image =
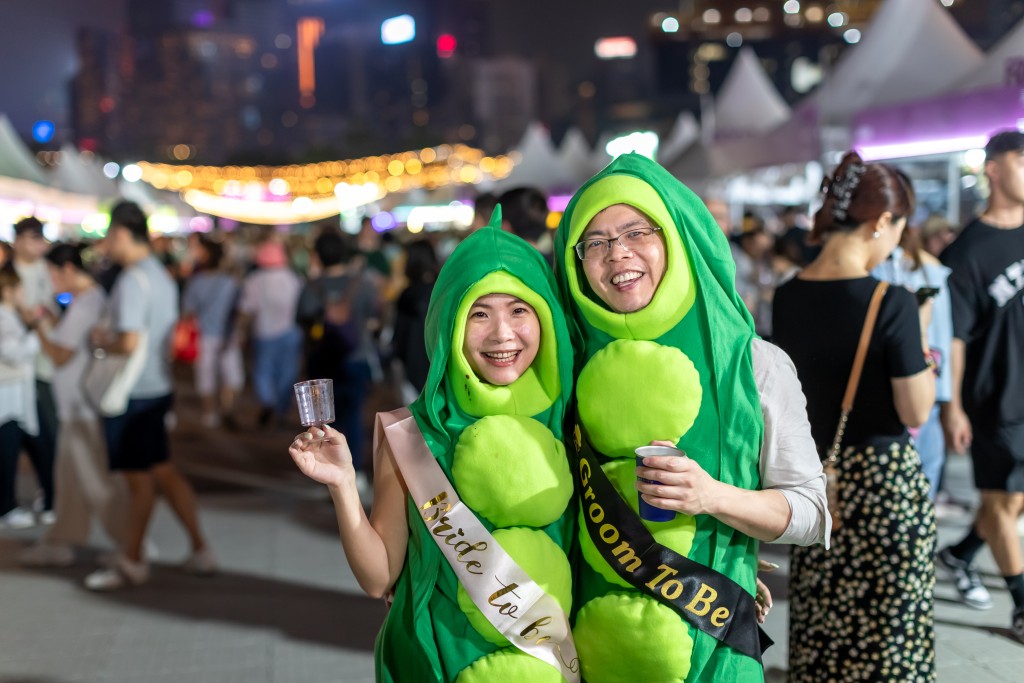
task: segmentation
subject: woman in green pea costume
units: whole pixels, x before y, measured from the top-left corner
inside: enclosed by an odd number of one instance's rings
[[[556,237],[555,272],[568,315],[575,322],[578,372],[576,395],[579,428],[623,501],[637,511],[638,491],[649,505],[678,513],[671,522],[642,522],[657,543],[728,578],[752,596],[755,590],[758,541],[807,544],[827,541],[829,520],[825,505],[824,478],[807,422],[805,404],[793,366],[783,352],[755,337],[750,316],[734,287],[735,270],[727,240],[700,199],[653,161],[632,153],[619,158],[584,185],[568,204]],[[682,612],[644,594],[616,572],[591,540],[581,512],[580,540],[584,559],[576,575],[577,612],[574,633],[585,680],[591,683],[638,681],[756,681],[764,678],[760,661],[733,649],[682,619]],[[633,449],[650,444],[678,446],[689,457],[647,456],[637,468]],[[661,484],[637,483],[638,476]],[[760,605],[760,620],[770,603]]]
[[[409,408],[429,450],[463,501],[516,563],[569,613],[572,599],[571,572],[567,555],[576,535],[572,477],[561,440],[563,415],[571,394],[572,348],[550,271],[537,251],[513,235],[488,226],[474,233],[459,245],[438,274],[425,321],[430,372],[422,394]],[[305,475],[328,485],[336,508],[340,534],[349,562],[360,585],[369,595],[394,599],[376,644],[377,680],[417,683],[423,681],[556,683],[564,679],[556,668],[513,647],[484,617],[470,599],[424,524],[386,441],[375,455],[374,505],[367,518],[355,488],[351,460],[344,436],[327,426],[298,435],[289,452]],[[496,211],[491,225],[500,225],[500,211]]]

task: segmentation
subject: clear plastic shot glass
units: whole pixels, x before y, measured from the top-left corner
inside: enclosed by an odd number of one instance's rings
[[[297,383],[294,386],[301,424],[306,428],[322,427],[335,421],[335,410],[333,381],[329,379],[314,379]]]

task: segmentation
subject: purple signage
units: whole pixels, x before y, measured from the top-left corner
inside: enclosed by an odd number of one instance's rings
[[[1024,127],[1024,87],[1012,86],[952,94],[911,103],[863,111],[855,117],[853,129],[853,146],[858,149],[866,160],[889,159],[949,153],[984,147],[989,135],[1000,130]]]

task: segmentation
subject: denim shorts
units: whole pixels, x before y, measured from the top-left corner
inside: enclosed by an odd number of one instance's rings
[[[173,404],[173,395],[169,394],[161,397],[141,399],[130,399],[125,413],[119,416],[104,418],[103,423],[108,452],[110,471],[146,471],[159,464],[168,461],[170,456],[169,441],[165,419]]]

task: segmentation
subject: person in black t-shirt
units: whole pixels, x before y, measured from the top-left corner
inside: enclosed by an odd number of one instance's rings
[[[842,438],[835,501],[828,502],[834,517],[843,522],[833,527],[832,547],[796,547],[792,550],[789,674],[792,683],[819,683],[861,680],[934,681],[935,659],[933,610],[935,521],[928,481],[907,430],[925,423],[935,399],[935,378],[924,359],[928,345],[922,332],[930,318],[930,302],[919,308],[913,294],[901,287],[890,287],[884,296],[871,337],[854,406]],[[823,242],[822,253],[798,275],[777,289],[774,300],[773,341],[791,356],[804,387],[812,435],[821,455],[828,452],[836,432],[843,398],[869,305],[879,282],[869,273],[895,249],[914,207],[913,189],[897,171],[882,164],[866,164],[854,153],[848,153],[825,186],[824,202],[814,219],[813,239]]]
[[[1024,510],[1024,294],[1024,132],[1004,131],[993,136],[986,147],[985,171],[991,190],[988,207],[942,254],[942,261],[953,270],[948,283],[952,296],[954,337],[951,356],[953,394],[942,415],[948,443],[960,454],[970,446],[976,487],[981,491],[981,504],[973,527],[961,542],[939,552],[939,563],[952,573],[964,603],[985,610],[993,604],[972,563],[978,550],[987,542],[1015,603],[1011,619],[1013,635],[1024,641],[1024,562],[1016,522]]]
[[[371,389],[372,369],[377,351],[371,336],[373,331],[379,329],[380,299],[378,285],[381,280],[364,266],[355,247],[346,237],[335,231],[325,231],[315,240],[314,251],[321,270],[319,277],[309,281],[301,291],[297,304],[296,321],[305,334],[306,373],[311,378],[329,378],[333,380],[337,424],[347,437],[357,474],[357,485],[364,493],[370,490],[370,479],[363,469],[363,456],[369,454],[370,444],[363,434],[362,410]]]

